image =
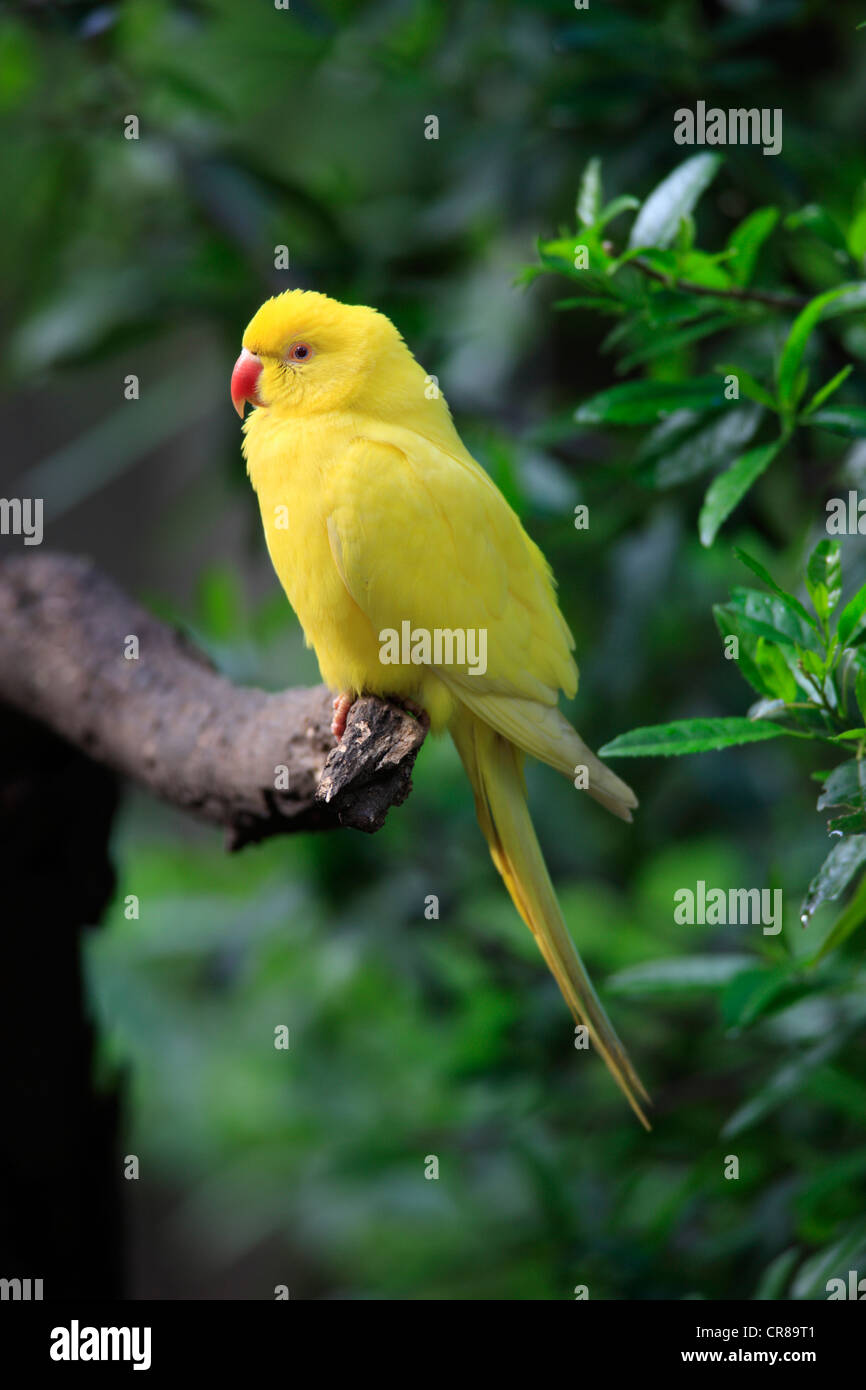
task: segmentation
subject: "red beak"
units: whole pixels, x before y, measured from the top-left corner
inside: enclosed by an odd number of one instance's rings
[[[233,368],[230,391],[232,402],[239,415],[243,418],[245,405],[249,401],[254,407],[264,404],[258,397],[257,384],[263,368],[260,358],[244,347]]]

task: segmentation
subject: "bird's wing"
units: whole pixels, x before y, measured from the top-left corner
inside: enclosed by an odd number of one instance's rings
[[[448,666],[442,673],[461,693],[464,687],[475,696],[488,694],[555,704],[560,687],[572,695],[576,686],[571,634],[559,611],[547,562],[489,478],[473,460],[457,458],[408,430],[398,443],[358,437],[329,472],[328,528],[333,555],[349,592],[377,631],[396,629],[407,619],[414,629],[486,630],[487,668],[483,675],[469,673],[469,664]]]
[[[485,629],[487,636],[487,670],[474,675],[467,665],[433,666],[441,680],[463,705],[518,747],[570,776],[578,765],[587,766],[590,792],[624,818],[636,801],[629,788],[594,755],[556,706],[560,689],[571,697],[578,683],[571,634],[559,610],[548,564],[488,475],[468,456],[459,458],[411,431],[391,431],[390,439],[358,437],[328,472],[327,525],[333,557],[346,587],[377,633],[408,621],[413,629]]]

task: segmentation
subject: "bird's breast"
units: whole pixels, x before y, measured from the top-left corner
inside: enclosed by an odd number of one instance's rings
[[[324,681],[333,689],[359,688],[372,651],[377,651],[371,626],[348,593],[334,559],[326,525],[331,502],[327,479],[330,467],[348,446],[354,434],[353,425],[302,428],[293,423],[279,429],[266,419],[247,431],[246,452],[250,479],[257,494],[267,546],[275,571],[302,626],[307,644],[315,649]]]

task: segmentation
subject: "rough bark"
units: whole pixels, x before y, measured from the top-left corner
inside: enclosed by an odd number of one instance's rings
[[[93,760],[140,783],[168,803],[225,827],[230,849],[280,833],[348,825],[371,833],[382,826],[389,807],[403,801],[411,788],[411,771],[427,726],[399,705],[365,696],[352,707],[342,743],[336,748],[330,731],[331,699],[325,687],[271,692],[233,685],[181,634],[142,610],[88,560],[43,552],[10,556],[0,564],[0,700],[48,727]],[[130,658],[131,638],[137,639],[137,658]]]

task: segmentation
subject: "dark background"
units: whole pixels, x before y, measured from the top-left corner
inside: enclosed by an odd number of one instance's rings
[[[0,492],[46,499],[46,546],[90,554],[124,586],[192,633],[232,678],[271,687],[317,682],[317,670],[269,567],[227,388],[245,324],[266,295],[298,284],[384,310],[443,388],[462,432],[552,561],[582,667],[574,720],[594,747],[631,727],[689,715],[745,713],[750,695],[724,658],[709,608],[744,578],[730,548],[745,542],[791,582],[860,446],[825,459],[800,456],[768,476],[711,551],[700,548],[694,523],[703,485],[651,494],[628,474],[636,437],[549,427],[614,376],[603,322],[553,305],[572,290],[549,279],[515,285],[539,238],[570,228],[581,169],[600,154],[608,193],[646,194],[684,155],[673,143],[673,111],[686,104],[783,108],[784,153],[735,148],[698,212],[702,244],[717,247],[752,206],[821,204],[846,217],[864,192],[866,64],[859,6],[812,0],[633,3],[382,3],[132,3],[17,4],[0,16],[0,306],[7,329],[2,364]],[[694,986],[636,992],[621,972],[656,960],[720,958],[803,951],[797,905],[828,844],[808,773],[822,764],[795,745],[621,766],[642,799],[633,828],[614,821],[546,769],[530,770],[532,808],[568,922],[657,1105],[653,1135],[642,1134],[600,1063],[576,1064],[569,1016],[488,860],[456,753],[445,739],[424,747],[410,799],[371,840],[352,833],[296,838],[226,857],[218,836],[129,791],[114,831],[115,899],[103,928],[90,934],[84,962],[105,1094],[123,1075],[124,1115],[117,1157],[139,1155],[142,1177],[124,1184],[127,1292],[137,1298],[269,1298],[284,1283],[294,1298],[563,1299],[584,1283],[593,1298],[823,1296],[823,1279],[862,1255],[866,1085],[861,1039],[840,1028],[847,994],[862,995],[862,945],[851,941],[836,996],[800,999],[750,1027],[734,1026],[704,961]],[[714,886],[783,886],[787,932],[675,925],[672,893],[701,879]],[[27,979],[34,1019],[50,1016],[50,989]],[[846,573],[863,579],[862,541],[846,545]],[[271,1045],[276,1023],[292,1029],[288,1054]],[[572,526],[577,501],[590,505],[589,531]],[[288,245],[292,269],[274,270],[275,245]],[[127,374],[140,377],[140,400],[123,400]],[[439,895],[440,921],[424,920],[426,895]],[[138,894],[141,919],[126,921],[122,902]],[[426,115],[439,116],[439,141],[424,140]],[[724,1179],[726,1155],[739,1156],[740,1179]],[[127,115],[139,117],[140,139],[123,138]],[[423,1178],[429,1154],[439,1156],[439,1181]]]

